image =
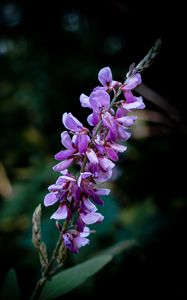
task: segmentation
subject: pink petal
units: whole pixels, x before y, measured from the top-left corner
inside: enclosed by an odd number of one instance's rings
[[[80,233],[81,238],[82,237],[86,237],[90,235],[90,229],[86,226],[85,225],[83,232]]]
[[[111,161],[105,157],[101,158],[99,158],[99,164],[102,168],[104,171],[108,171],[112,169],[113,167],[114,169],[115,164]]]
[[[89,239],[88,239],[84,237],[79,236],[75,238],[74,238],[73,242],[74,240],[74,245],[78,248],[83,247],[81,246],[85,246],[90,243]]]
[[[77,185],[80,187],[82,179],[88,178],[89,177],[93,175],[91,172],[83,172],[85,173],[80,173],[80,175],[77,181]]]
[[[127,114],[127,111],[122,108],[118,108],[116,112],[116,117],[118,118],[124,116],[128,115]]]
[[[145,108],[145,104],[143,103],[143,99],[140,95],[140,97],[135,97],[130,91],[126,91],[128,92],[125,92],[125,97],[127,102],[122,102],[122,106],[127,110],[136,109],[143,109]]]
[[[60,206],[50,218],[51,219],[61,220],[62,219],[66,219],[68,214],[67,206],[65,205],[61,206]]]
[[[105,126],[111,130],[112,130],[112,132],[116,130],[115,127],[116,127],[115,123],[114,118],[109,112],[106,112],[103,117],[103,122],[104,126]]]
[[[111,144],[111,146],[114,150],[118,152],[122,152],[126,151],[127,147],[123,145],[115,143]]]
[[[94,212],[98,209],[96,207],[90,200],[86,199],[85,198],[84,203],[85,207],[89,210],[87,211]]]
[[[98,159],[96,154],[92,149],[88,148],[88,151],[87,149],[86,154],[88,158],[91,163],[96,164],[98,163]]]
[[[106,151],[107,149],[106,153],[107,151],[107,157],[112,160],[115,161],[119,160],[118,159],[118,156],[116,152],[116,151],[111,148],[107,148]]]
[[[83,127],[82,123],[70,113],[64,113],[62,118],[64,126],[68,129],[76,132],[77,131],[81,131],[79,130],[83,128]]]
[[[85,224],[93,224],[97,222],[101,222],[104,218],[100,213],[90,212],[92,213],[85,214],[81,213],[80,216],[82,220]]]
[[[71,150],[62,150],[59,152],[54,156],[56,160],[64,160],[68,158],[74,154],[75,150],[73,149]]]
[[[127,132],[126,129],[122,126],[118,126],[118,138],[124,141],[128,140],[131,136],[131,133]]]
[[[139,73],[137,73],[132,77],[128,78],[125,82],[124,91],[125,89],[125,91],[134,89],[136,86],[142,83],[141,76]]]
[[[129,127],[133,125],[134,125],[135,121],[137,118],[136,116],[123,116],[125,117],[121,117],[116,120],[124,126]]]
[[[94,126],[95,126],[93,123],[93,113],[91,114],[87,117],[87,121],[89,125]]]
[[[44,201],[44,205],[47,206],[45,207],[50,206],[54,204],[59,200],[56,194],[57,193],[50,192],[52,193],[49,193],[45,196]]]
[[[61,133],[61,142],[64,147],[68,149],[73,148],[72,141],[70,136],[67,131],[65,131]]]
[[[101,171],[98,173],[96,178],[97,182],[106,182],[107,181],[111,178],[112,174],[112,170],[108,170],[110,171],[105,172],[107,171],[102,171],[104,172]]]
[[[98,79],[103,86],[107,86],[111,84],[112,80],[112,73],[110,68],[109,67],[105,67],[101,69],[98,74]]]
[[[96,194],[99,195],[109,195],[110,191],[110,189],[105,189],[107,188],[103,189],[105,188],[97,188],[95,191]]]
[[[91,105],[89,101],[89,97],[86,95],[82,93],[80,96],[80,102],[82,107],[86,107],[91,108]]]
[[[88,145],[89,139],[88,135],[82,134],[78,134],[80,135],[77,135],[76,141],[76,145],[80,153],[85,153],[87,149]]]
[[[110,97],[108,93],[106,91],[102,90],[96,90],[96,91],[91,93],[90,98],[90,103],[94,112],[100,113],[103,108],[106,110],[109,109],[110,103]]]
[[[75,183],[76,179],[69,176],[64,175],[59,177],[61,178],[59,179],[63,179],[67,181],[65,182],[70,181],[74,181]]]
[[[58,172],[62,171],[67,168],[72,164],[73,160],[73,158],[69,159],[67,159],[59,163],[53,167],[54,172],[55,171],[59,171]]]

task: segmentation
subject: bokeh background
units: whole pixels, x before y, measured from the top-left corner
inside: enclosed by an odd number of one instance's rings
[[[138,91],[145,96],[146,111],[139,114],[139,120],[133,130],[133,137],[128,143],[128,151],[120,159],[112,181],[106,184],[113,189],[111,195],[105,199],[105,205],[101,210],[105,215],[105,223],[96,226],[97,234],[92,236],[90,245],[80,251],[80,255],[70,255],[66,263],[67,268],[120,241],[135,239],[139,245],[119,255],[97,275],[81,287],[63,298],[68,299],[77,296],[94,298],[100,294],[115,294],[130,300],[136,296],[152,299],[161,295],[168,299],[172,296],[176,299],[186,299],[186,280],[184,275],[186,268],[186,223],[187,213],[186,190],[186,138],[185,99],[182,82],[181,67],[185,58],[182,53],[185,38],[181,5],[152,3],[116,0],[104,1],[51,1],[29,1],[0,1],[0,8],[0,179],[0,274],[1,284],[9,268],[14,267],[17,273],[23,300],[27,298],[40,274],[38,257],[31,243],[31,221],[33,210],[43,199],[48,187],[58,176],[50,169],[55,162],[53,156],[60,148],[60,134],[63,129],[60,116],[66,111],[71,111],[76,117],[85,122],[88,111],[80,107],[79,96],[82,92],[89,94],[92,88],[98,85],[97,76],[99,70],[105,66],[111,66],[115,80],[123,81],[128,68],[132,62],[139,62],[158,38],[162,38],[162,49],[154,64],[142,74],[144,84]],[[49,220],[51,210],[43,207],[43,235],[50,253],[57,238],[54,222]]]

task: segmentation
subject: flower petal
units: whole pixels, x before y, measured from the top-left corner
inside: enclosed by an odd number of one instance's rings
[[[68,233],[65,233],[62,235],[65,246],[73,253],[78,253],[78,248],[76,247],[75,246],[73,242],[73,239],[72,234]]]
[[[62,219],[66,219],[68,215],[68,210],[66,205],[62,205],[64,206],[60,206],[50,218],[51,219],[61,220]]]
[[[98,209],[96,207],[90,200],[86,199],[84,201],[84,205],[87,210],[91,212],[94,212]]]
[[[49,193],[45,196],[44,201],[44,205],[47,206],[45,207],[50,206],[56,203],[59,199],[57,196],[57,194],[53,192],[50,192],[52,193]]]
[[[76,141],[76,145],[80,153],[85,153],[87,149],[88,145],[89,139],[88,135],[82,134],[78,134],[80,135],[77,135]]]
[[[80,95],[80,102],[82,107],[86,107],[91,108],[91,105],[89,101],[89,97],[83,93]]]
[[[102,90],[96,90],[90,94],[90,103],[94,112],[100,113],[103,108],[106,110],[109,109],[110,103],[110,97],[108,93],[106,91]]]
[[[67,168],[72,164],[73,160],[73,158],[69,158],[71,159],[67,159],[59,163],[53,167],[54,172],[55,171],[59,171],[58,172],[62,171]]]
[[[86,237],[90,235],[90,231],[89,227],[85,226],[83,232],[80,233],[81,238],[82,237]]]
[[[90,243],[89,239],[88,239],[84,237],[79,236],[75,238],[74,239],[74,246],[78,248],[83,247],[81,246],[85,246]]]
[[[81,213],[80,216],[81,218],[85,224],[93,224],[97,222],[101,222],[104,218],[100,213],[92,212],[90,213],[85,214]]]
[[[131,132],[130,134],[123,126],[118,126],[118,137],[119,139],[124,141],[128,140],[131,136]]]
[[[62,119],[63,123],[66,128],[75,132],[79,131],[83,128],[83,124],[76,118],[70,113],[64,113]]]
[[[73,148],[72,141],[70,136],[67,131],[65,131],[61,133],[61,142],[64,147],[68,149],[69,149]]]
[[[125,151],[126,151],[127,147],[123,145],[115,143],[112,143],[111,146],[111,148],[118,152],[122,152],[121,153]]]
[[[137,116],[123,116],[125,117],[121,117],[116,120],[124,126],[129,127],[133,125],[134,125],[135,122],[137,118]]]
[[[107,158],[111,159],[110,160],[116,161],[120,158],[118,158],[118,153],[117,155],[116,151],[111,148],[107,148]]]
[[[92,149],[88,148],[86,152],[86,154],[88,158],[91,163],[96,164],[98,163],[98,159],[96,154]]]
[[[56,160],[64,160],[68,158],[74,154],[75,150],[76,149],[70,149],[72,150],[66,149],[68,150],[62,150],[59,152],[54,156]]]
[[[145,103],[144,105],[143,98],[141,96],[137,97],[136,97],[129,91],[125,92],[125,94],[126,101],[122,102],[122,107],[127,110],[138,109],[144,109],[145,107]]]
[[[132,77],[128,78],[125,82],[124,88],[122,88],[122,90],[124,89],[125,91],[134,89],[136,86],[142,83],[141,76],[139,73],[137,73]]]
[[[103,158],[99,158],[99,164],[104,171],[108,171],[112,169],[113,167],[114,169],[115,164],[110,160],[105,157],[101,157]]]
[[[98,79],[103,86],[109,86],[111,84],[112,80],[112,73],[110,68],[109,67],[105,67],[101,69],[98,74]]]
[[[106,188],[97,188],[95,191],[96,194],[99,195],[109,195],[109,194],[111,190]]]

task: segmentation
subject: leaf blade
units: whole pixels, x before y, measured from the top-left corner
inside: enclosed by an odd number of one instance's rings
[[[6,276],[4,283],[2,288],[1,295],[0,294],[2,300],[6,299],[7,300],[19,300],[20,298],[19,286],[18,285],[16,273],[14,269],[10,269],[7,275]]]
[[[67,293],[76,288],[84,282],[90,277],[96,273],[100,270],[108,263],[111,261],[112,257],[111,255],[100,255],[100,256],[90,259],[87,261],[66,270],[60,272],[52,277],[51,281],[48,281],[45,286],[43,290],[41,295],[40,300],[49,300]]]

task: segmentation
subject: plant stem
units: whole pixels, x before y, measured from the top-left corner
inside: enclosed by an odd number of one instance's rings
[[[58,240],[54,250],[52,254],[51,258],[47,267],[43,274],[42,278],[37,282],[34,290],[30,298],[30,300],[35,300],[39,299],[39,295],[40,296],[44,286],[50,275],[50,273],[52,269],[56,259],[58,252],[63,241],[60,234],[59,240]],[[64,225],[62,231],[66,230],[68,223],[67,219],[64,223]],[[52,273],[55,274],[55,273],[56,272]]]

